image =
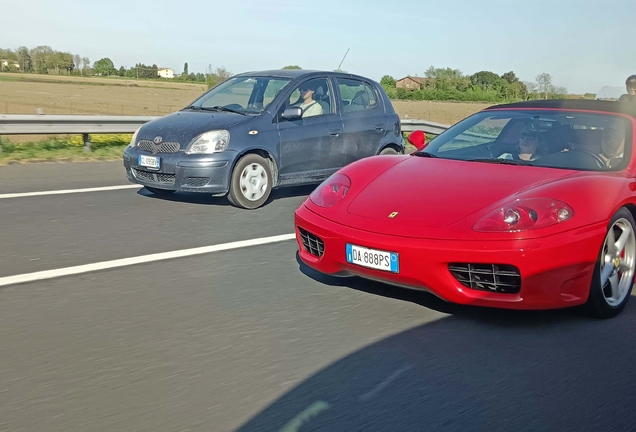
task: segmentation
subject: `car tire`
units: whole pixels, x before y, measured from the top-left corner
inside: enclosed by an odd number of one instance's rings
[[[588,314],[594,317],[604,319],[613,317],[619,314],[625,306],[630,298],[636,272],[636,238],[635,234],[636,224],[632,215],[627,209],[621,208],[611,219],[595,265],[587,303],[584,305]],[[611,246],[619,243],[620,250]]]
[[[270,165],[267,160],[256,154],[248,154],[238,161],[232,173],[230,188],[228,195],[228,200],[236,207],[252,210],[261,207],[267,200],[271,194],[272,186],[272,175]]]
[[[394,148],[390,147],[386,147],[378,154],[381,155],[396,155],[399,153]]]
[[[174,190],[170,190],[162,189],[146,186],[144,186],[148,191],[156,195],[169,195],[177,191]]]

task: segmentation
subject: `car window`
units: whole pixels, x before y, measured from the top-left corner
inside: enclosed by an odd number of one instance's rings
[[[332,114],[335,112],[331,91],[326,78],[315,78],[304,81],[293,90],[286,102],[286,107],[292,107],[297,106],[301,108],[303,113],[302,117],[308,117]]]
[[[230,79],[216,87],[193,103],[194,106],[205,108],[209,108],[220,106],[239,111],[249,113],[258,113],[264,110],[271,103],[278,93],[288,85],[291,80],[287,78],[242,76]]]
[[[482,144],[494,141],[498,138],[504,128],[510,120],[506,118],[485,118],[476,124],[462,131],[439,147],[439,152],[441,153]]]
[[[371,109],[378,106],[378,99],[376,91],[368,84],[360,80],[339,78],[337,79],[343,106],[343,111],[348,112]]]
[[[499,110],[475,114],[458,123],[431,141],[426,148],[427,152],[443,158],[473,161],[496,161],[502,159],[518,161],[530,165],[580,170],[594,170],[601,171],[622,169],[626,167],[631,153],[631,125],[627,120],[617,115],[559,110],[549,111]]]

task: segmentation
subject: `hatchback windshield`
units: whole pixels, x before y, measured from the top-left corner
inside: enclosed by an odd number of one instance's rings
[[[587,170],[608,171],[626,168],[631,152],[631,125],[625,118],[615,115],[564,111],[508,110],[494,110],[476,114],[460,122],[435,139],[425,148],[425,152],[441,158],[455,159],[478,162],[501,163],[561,168],[577,170]]]
[[[229,79],[211,90],[193,103],[190,107],[192,109],[218,109],[219,107],[248,114],[256,114],[262,112],[273,100],[278,94],[282,90],[288,85],[291,79],[278,77],[240,76]]]

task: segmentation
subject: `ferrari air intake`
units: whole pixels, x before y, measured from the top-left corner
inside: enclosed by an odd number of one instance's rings
[[[448,265],[449,272],[463,285],[471,289],[496,293],[511,294],[516,294],[520,292],[521,284],[521,278],[519,270],[515,267],[510,265],[490,264],[452,263]]]
[[[323,256],[324,250],[324,243],[322,239],[315,235],[307,231],[302,228],[298,227],[302,242],[304,247],[306,251],[312,255],[319,257]]]

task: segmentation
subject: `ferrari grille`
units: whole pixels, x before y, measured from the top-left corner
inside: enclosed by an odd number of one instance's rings
[[[508,294],[516,294],[520,292],[521,284],[521,278],[519,270],[515,267],[510,265],[490,264],[451,263],[448,267],[451,274],[463,285],[469,288],[476,290]]]
[[[318,257],[322,256],[324,252],[324,244],[323,240],[318,237],[299,227],[299,231],[303,245],[306,251],[311,254]]]
[[[148,140],[140,140],[138,143],[138,147],[142,150],[149,152],[153,154],[162,153],[177,153],[180,148],[180,144],[177,142],[162,142],[157,144],[152,141]]]

